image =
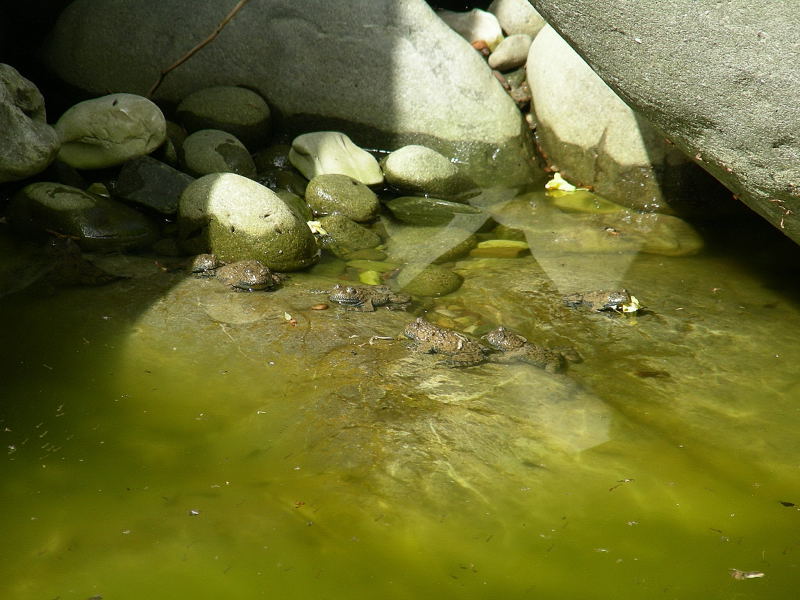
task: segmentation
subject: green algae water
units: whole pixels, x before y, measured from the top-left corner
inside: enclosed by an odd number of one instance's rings
[[[236,295],[211,282],[162,271],[151,259],[129,259],[138,277],[100,288],[17,293],[0,299],[3,314],[0,425],[2,439],[0,597],[10,600],[311,598],[782,599],[794,597],[800,580],[800,285],[800,251],[775,232],[759,224],[709,240],[705,250],[694,256],[630,255],[622,264],[612,255],[574,257],[464,258],[453,267],[465,280],[459,292],[425,304],[428,316],[512,327],[536,342],[576,348],[585,359],[559,376],[522,364],[447,369],[432,356],[415,354],[398,335],[413,316],[403,311],[366,313],[309,310],[321,298],[310,292],[337,280],[325,274],[294,274],[279,291]],[[567,310],[558,300],[570,282],[592,286],[605,281],[633,291],[646,309],[632,317]]]

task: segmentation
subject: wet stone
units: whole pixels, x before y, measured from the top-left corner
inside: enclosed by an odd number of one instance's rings
[[[203,129],[195,132],[188,136],[181,147],[181,161],[187,171],[197,176],[216,173],[232,173],[251,178],[256,177],[256,169],[248,151],[241,141],[231,134],[220,130],[210,129]]]
[[[380,206],[378,199],[375,193],[362,183],[346,175],[336,174],[322,174],[311,180],[306,188],[305,199],[309,206],[317,216],[324,216],[332,214],[341,214],[356,222],[368,222],[373,220],[377,217]]]

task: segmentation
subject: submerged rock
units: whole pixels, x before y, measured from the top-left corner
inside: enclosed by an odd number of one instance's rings
[[[385,205],[396,219],[405,223],[416,225],[444,225],[452,221],[456,215],[463,215],[480,218],[484,213],[480,208],[460,203],[443,200],[438,198],[411,196],[404,196],[389,201]]]
[[[389,228],[389,239],[387,245],[387,251],[392,260],[397,262],[432,263],[441,263],[453,261],[468,254],[477,244],[477,238],[471,231],[453,227],[398,226]]]
[[[181,196],[178,215],[179,239],[185,251],[192,254],[212,252],[226,263],[250,259],[261,261],[268,268],[278,271],[294,271],[313,265],[320,258],[316,241],[308,226],[271,190],[247,178],[231,173],[218,173],[204,176],[187,187]]]
[[[59,119],[54,126],[59,135],[61,142],[58,158],[70,166],[80,169],[96,169],[114,166],[136,157],[148,154],[161,145],[166,138],[166,121],[158,106],[146,98],[134,94],[118,93],[80,102],[67,110]]]
[[[44,100],[41,94],[34,84],[22,76],[12,66],[0,63],[0,129],[4,140],[0,147],[0,183],[22,179],[43,171],[54,159],[59,149],[59,138],[55,130],[47,125]]]
[[[156,228],[144,215],[120,202],[85,192],[77,188],[53,182],[36,182],[25,187],[14,196],[9,208],[9,217],[15,228],[25,233],[40,233],[47,232],[74,239],[82,249],[89,251],[110,251],[146,246],[155,240]]]
[[[452,270],[438,265],[429,265],[413,263],[402,267],[392,281],[392,286],[414,296],[438,297],[449,294],[457,290],[463,284],[463,278]]]

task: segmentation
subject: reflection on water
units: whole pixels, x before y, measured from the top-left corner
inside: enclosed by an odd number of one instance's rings
[[[466,280],[458,292],[429,304],[430,315],[476,315],[478,326],[508,325],[541,344],[575,347],[585,358],[565,375],[553,375],[523,364],[488,364],[461,370],[435,366],[436,357],[413,354],[396,336],[412,316],[402,312],[355,313],[307,310],[319,300],[307,292],[331,283],[323,277],[297,274],[278,292],[235,295],[204,281],[158,272],[100,289],[74,289],[39,298],[19,294],[3,298],[2,402],[3,475],[0,486],[4,540],[0,554],[2,598],[311,598],[759,598],[791,598],[798,580],[800,486],[797,475],[800,382],[797,374],[800,313],[795,285],[783,272],[799,255],[778,238],[735,256],[712,248],[696,255],[548,253],[545,231],[563,216],[535,206],[536,221],[500,194],[485,200],[495,220],[524,231],[535,258],[460,260],[454,267]],[[648,310],[633,318],[576,312],[559,303],[561,293],[598,286],[625,286],[637,294]],[[737,581],[728,570],[764,571],[764,578]],[[461,224],[468,235],[484,224]],[[773,261],[779,247],[787,262]]]

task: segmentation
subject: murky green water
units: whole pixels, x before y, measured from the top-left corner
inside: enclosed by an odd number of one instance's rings
[[[561,377],[522,365],[484,365],[459,371],[435,366],[433,357],[413,355],[403,341],[369,340],[369,335],[396,336],[411,317],[405,313],[366,314],[308,310],[319,298],[305,292],[327,281],[315,275],[296,275],[277,293],[232,295],[203,282],[161,272],[145,259],[134,264],[144,276],[104,288],[61,290],[51,297],[19,294],[3,298],[0,430],[2,441],[0,596],[5,599],[294,598],[784,599],[794,597],[800,580],[800,311],[797,249],[767,228],[758,226],[713,243],[698,256],[677,258],[654,255],[460,260],[455,268],[466,277],[463,289],[436,304],[445,314],[477,314],[488,324],[503,323],[549,345],[574,345],[586,359]],[[628,286],[650,310],[633,319],[577,314],[554,302],[570,281],[591,280]],[[763,578],[735,580],[729,569],[764,572]]]

